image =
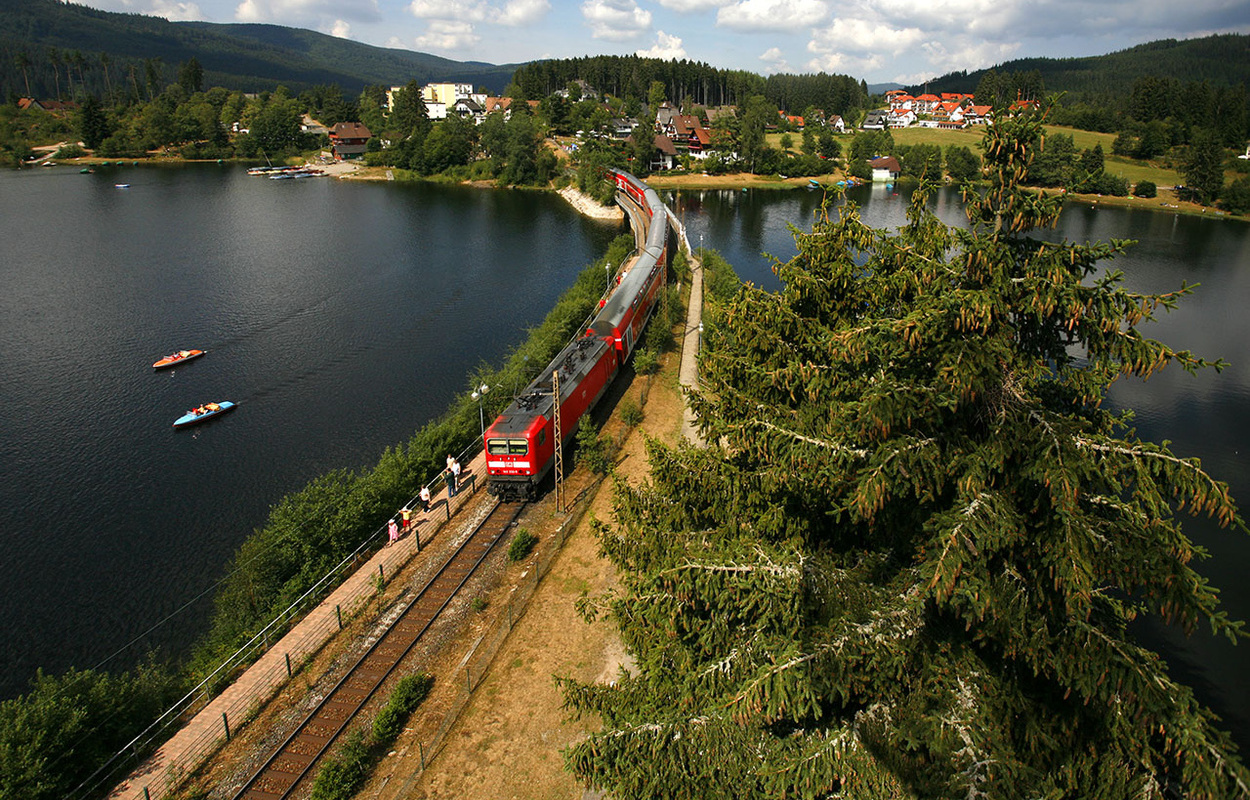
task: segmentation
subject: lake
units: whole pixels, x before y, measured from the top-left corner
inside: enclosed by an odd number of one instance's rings
[[[205,627],[214,588],[233,552],[281,497],[334,468],[366,468],[469,390],[470,371],[482,361],[497,365],[539,323],[584,266],[599,258],[622,227],[585,220],[555,194],[420,184],[360,184],[325,179],[272,181],[247,175],[237,164],[128,167],[83,174],[70,167],[0,172],[4,257],[0,266],[0,586],[0,613],[6,633],[0,646],[0,698],[22,692],[36,668],[126,667],[153,647],[181,653]],[[171,422],[189,408],[215,399],[239,402],[237,411],[197,428],[174,431]],[[153,372],[154,360],[184,347],[206,349],[208,355],[170,370]]]
[[[1169,440],[1178,456],[1197,457],[1214,477],[1227,483],[1245,512],[1250,513],[1250,466],[1241,450],[1250,455],[1250,248],[1250,223],[1143,210],[1068,204],[1056,230],[1044,233],[1048,240],[1099,241],[1130,239],[1138,242],[1108,266],[1123,271],[1125,287],[1142,292],[1162,292],[1199,284],[1174,312],[1160,314],[1158,320],[1144,329],[1146,335],[1212,360],[1222,357],[1231,364],[1220,373],[1207,369],[1192,377],[1174,365],[1146,381],[1123,381],[1113,386],[1108,398],[1113,407],[1134,409],[1138,434],[1151,441]],[[781,288],[765,252],[785,261],[797,254],[789,224],[808,231],[823,198],[820,191],[752,191],[661,192],[687,225],[691,245],[718,249],[742,278],[770,291]],[[1152,621],[1136,630],[1147,644],[1165,653],[1175,677],[1194,687],[1200,699],[1216,710],[1245,753],[1250,747],[1250,642],[1234,646],[1199,629],[1191,638]],[[1250,536],[1236,530],[1223,530],[1204,519],[1183,518],[1185,531],[1212,555],[1196,567],[1220,589],[1223,608],[1235,619],[1250,620],[1250,582],[1243,577],[1250,560]],[[861,205],[861,217],[875,228],[895,228],[904,223],[911,192],[892,192],[878,185],[853,188],[847,196]],[[930,203],[941,220],[950,225],[967,225],[956,192],[944,189]]]

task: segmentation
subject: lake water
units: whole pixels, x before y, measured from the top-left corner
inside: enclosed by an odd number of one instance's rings
[[[600,256],[620,228],[582,219],[554,195],[441,186],[262,180],[234,166],[201,165],[177,168],[133,167],[82,176],[70,168],[0,173],[4,257],[0,262],[0,548],[0,613],[7,633],[0,647],[0,698],[20,692],[36,668],[125,666],[147,647],[186,648],[206,620],[210,592],[234,550],[280,497],[334,467],[366,467],[468,390],[468,372],[481,361],[496,363],[538,322],[583,266]],[[1196,293],[1147,332],[1172,344],[1233,362],[1221,375],[1167,370],[1147,383],[1117,385],[1111,401],[1137,410],[1139,432],[1203,463],[1250,505],[1250,474],[1240,453],[1250,440],[1250,224],[1149,212],[1072,206],[1053,235],[1076,240],[1137,239],[1140,243],[1116,263],[1131,288],[1157,292],[1200,281]],[[665,198],[685,220],[692,245],[719,249],[743,278],[769,289],[779,288],[764,251],[785,260],[796,252],[787,225],[808,229],[821,200],[819,192],[673,193]],[[1150,626],[1141,634],[1166,652],[1175,672],[1219,712],[1245,749],[1250,741],[1250,647]],[[1250,558],[1250,537],[1196,521],[1186,528],[1214,557],[1202,564],[1234,617],[1250,619],[1250,583],[1240,577]],[[901,225],[908,197],[866,186],[851,193],[870,225]],[[218,398],[241,402],[237,412],[197,430],[175,432],[169,425],[189,406]],[[149,364],[173,349],[203,347],[209,355],[169,372],[154,373]],[[940,217],[952,225],[963,221],[958,198],[948,191],[933,201]]]
[[[1145,329],[1146,335],[1210,359],[1223,358],[1231,365],[1220,374],[1208,369],[1193,377],[1175,366],[1146,381],[1123,381],[1113,386],[1109,399],[1114,407],[1135,409],[1138,434],[1151,441],[1170,440],[1173,453],[1198,459],[1215,478],[1227,482],[1250,516],[1250,282],[1250,223],[1130,209],[1094,208],[1085,203],[1068,205],[1056,230],[1046,232],[1046,238],[1079,241],[1136,240],[1137,244],[1109,265],[1124,272],[1125,286],[1144,293],[1177,290],[1183,282],[1200,285],[1176,309]],[[690,243],[718,249],[742,278],[770,291],[781,287],[764,252],[786,261],[797,253],[788,224],[808,231],[822,200],[820,192],[672,192],[664,198],[686,221]],[[1199,630],[1191,638],[1154,622],[1137,628],[1144,641],[1165,653],[1175,676],[1194,687],[1202,700],[1216,710],[1246,753],[1250,747],[1250,639],[1237,646]],[[1243,577],[1250,562],[1250,536],[1185,516],[1184,530],[1212,556],[1197,567],[1220,590],[1223,607],[1235,619],[1250,620],[1250,582]],[[893,193],[879,185],[851,190],[848,196],[861,205],[861,218],[874,227],[895,228],[904,223],[910,193]],[[951,225],[967,225],[956,193],[943,190],[931,203],[939,218]]]
[[[621,227],[585,220],[556,195],[443,186],[347,183],[328,180],[273,181],[248,176],[240,166],[197,165],[174,168],[131,166],[82,174],[70,167],[0,172],[0,470],[0,617],[0,698],[22,691],[36,668],[125,667],[153,646],[181,651],[204,629],[213,587],[231,554],[281,497],[331,469],[367,467],[470,389],[469,372],[482,361],[497,364],[544,316],[582,268],[601,256]],[[215,399],[240,403],[231,415],[198,428],[176,431],[170,426],[187,408]],[[208,355],[169,371],[153,372],[152,362],[182,347],[207,349]]]

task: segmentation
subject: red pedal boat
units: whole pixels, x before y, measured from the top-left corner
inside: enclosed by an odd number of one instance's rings
[[[171,354],[157,361],[152,365],[154,369],[161,369],[170,367],[175,365],[195,358],[204,355],[206,351],[195,349],[190,350],[181,350]]]

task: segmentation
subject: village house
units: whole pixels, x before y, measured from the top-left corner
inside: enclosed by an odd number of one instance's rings
[[[328,133],[331,142],[333,155],[338,160],[361,158],[365,154],[367,142],[372,135],[368,128],[359,122],[338,122]]]
[[[471,119],[477,124],[481,124],[485,117],[485,111],[484,107],[468,97],[463,97],[456,100],[449,108],[449,113],[453,113],[463,119]]]
[[[891,182],[896,181],[901,173],[901,167],[898,161],[892,156],[887,156],[869,160],[869,164],[872,170],[872,178],[873,182]]]
[[[827,121],[827,126],[838,133],[845,133],[846,127],[844,120],[840,115],[832,115]]]
[[[917,115],[911,109],[899,108],[888,111],[887,123],[890,128],[904,128],[909,127],[917,121]]]
[[[884,130],[887,126],[889,112],[883,111],[869,111],[861,127],[864,130]]]
[[[62,115],[73,111],[78,108],[78,104],[73,101],[45,100],[41,101],[30,97],[19,98],[17,105],[20,110],[36,110],[48,112],[58,115]]]

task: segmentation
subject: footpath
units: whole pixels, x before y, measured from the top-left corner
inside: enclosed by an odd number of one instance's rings
[[[424,550],[483,485],[485,478],[485,454],[480,452],[463,470],[458,495],[449,499],[445,487],[432,497],[430,511],[414,513],[410,531],[391,546],[381,548],[250,667],[225,690],[201,709],[193,718],[109,794],[110,800],[159,800],[172,794],[183,779],[197,770],[243,725],[291,680],[293,675],[342,629],[343,623],[377,596],[376,576],[396,576],[411,560]],[[414,500],[410,507],[419,507],[420,503]]]

